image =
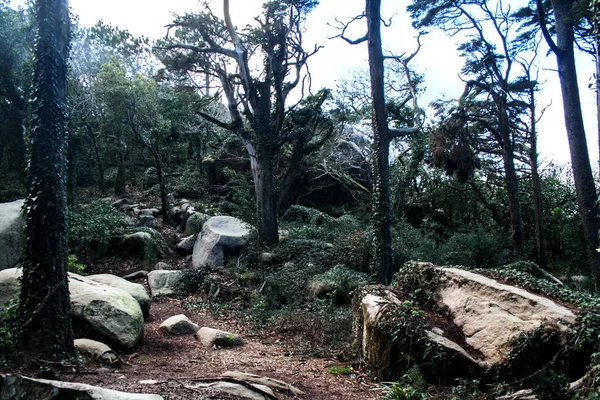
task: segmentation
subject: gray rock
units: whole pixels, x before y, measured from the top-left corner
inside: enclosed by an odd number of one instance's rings
[[[237,371],[227,371],[220,376],[222,376],[235,379],[239,381],[250,382],[263,385],[271,388],[276,391],[283,392],[290,395],[295,396],[300,396],[304,395],[304,392],[297,388],[285,382],[268,377],[261,376]]]
[[[20,294],[20,285],[19,280],[22,275],[22,270],[15,268],[8,268],[10,269],[0,270],[0,323],[1,321],[2,313],[5,309],[4,304],[9,301],[17,299]]]
[[[89,339],[81,338],[74,340],[74,345],[76,349],[82,354],[89,357],[93,360],[98,360],[105,364],[110,365],[117,365],[121,362],[119,359],[109,346],[101,342]]]
[[[122,210],[128,207],[129,206],[131,206],[131,204],[129,200],[125,198],[123,198],[115,201],[110,204],[114,207],[120,210]]]
[[[130,294],[139,304],[142,310],[144,317],[148,317],[151,304],[151,299],[143,286],[139,284],[130,282],[125,279],[109,274],[98,274],[96,275],[89,275],[87,278],[99,283],[122,290]]]
[[[22,258],[22,251],[25,241],[25,234],[24,230],[25,222],[25,216],[20,212],[25,200],[18,200],[8,203],[0,203],[0,270],[11,268]]]
[[[169,264],[164,262],[159,262],[155,265],[154,270],[174,270],[177,268],[175,268]]]
[[[184,254],[192,254],[194,246],[196,239],[196,235],[192,235],[185,238],[178,243],[176,247],[179,253]]]
[[[137,232],[130,234],[126,234],[122,236],[119,246],[119,250],[128,254],[134,255],[144,260],[149,263],[154,261],[158,252],[154,241],[151,234],[147,232]]]
[[[94,339],[119,348],[131,349],[141,342],[144,328],[144,317],[140,306],[136,300],[125,291],[102,284],[78,275],[69,273],[69,287],[71,295],[73,326],[76,336]]]
[[[144,209],[141,209],[140,211],[140,215],[142,216],[146,215],[147,216],[157,216],[162,212],[157,208],[148,208]]]
[[[169,296],[174,294],[174,288],[177,283],[181,279],[182,275],[181,271],[156,270],[152,271],[148,274],[148,284],[150,288],[151,293],[153,297],[158,295]]]
[[[235,217],[221,216],[217,217],[212,217],[203,225],[202,234],[198,236],[193,250],[192,263],[193,268],[198,268],[205,265],[216,267],[215,266],[223,266],[226,252],[239,252],[246,245],[250,232],[250,227],[246,224]]]
[[[124,276],[122,278],[127,280],[146,279],[148,275],[148,271],[142,270],[140,270]]]
[[[167,335],[178,335],[193,334],[197,332],[200,328],[197,324],[193,323],[187,316],[182,314],[173,316],[162,322],[158,329],[161,332]]]
[[[206,347],[211,347],[215,346],[220,347],[228,347],[239,346],[243,345],[242,339],[237,335],[227,332],[207,327],[203,327],[197,331],[194,336],[198,340]]]
[[[188,217],[185,222],[185,235],[192,235],[197,234],[201,232],[204,224],[210,219],[210,216],[206,214],[198,212],[192,212]]]
[[[268,387],[257,384],[251,384],[247,386],[241,384],[223,381],[216,381],[209,383],[201,383],[190,387],[194,389],[205,389],[216,392],[235,396],[238,398],[253,400],[268,400],[269,398],[263,392],[274,398],[275,396],[272,390]]]
[[[155,229],[157,227],[156,218],[152,215],[140,215],[139,218],[139,225],[142,226]]]
[[[48,400],[66,399],[81,400],[165,400],[162,396],[154,394],[147,394],[129,393],[106,389],[86,384],[69,382],[38,379],[17,375],[0,375],[1,386],[0,399],[5,400],[19,400],[23,399]]]

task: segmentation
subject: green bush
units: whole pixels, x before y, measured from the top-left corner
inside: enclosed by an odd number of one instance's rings
[[[326,295],[338,304],[342,304],[349,303],[351,299],[351,294],[355,289],[368,284],[370,280],[367,274],[358,272],[350,269],[342,265],[337,265],[324,273],[315,277],[311,283],[313,285],[318,285],[327,291]]]
[[[509,255],[507,238],[480,228],[476,231],[467,233],[457,233],[440,246],[439,253],[443,255],[440,261],[445,265],[461,265],[474,268],[492,268],[497,267],[507,262]]]
[[[209,275],[210,271],[207,267],[200,267],[202,268],[192,269],[190,268],[181,270],[182,275],[175,285],[174,288],[175,298],[184,298],[191,294],[196,293],[201,290],[206,277]]]

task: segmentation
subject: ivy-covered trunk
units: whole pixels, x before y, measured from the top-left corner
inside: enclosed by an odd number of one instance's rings
[[[125,150],[121,144],[121,148],[119,149],[118,160],[117,173],[115,182],[114,193],[117,196],[123,196],[126,194],[125,163]]]
[[[275,179],[275,165],[273,160],[263,159],[256,156],[251,156],[251,167],[254,184],[257,203],[258,228],[259,238],[264,244],[269,245],[278,243],[277,199],[277,195]]]
[[[158,181],[161,200],[161,211],[164,223],[167,224],[169,223],[168,210],[168,206],[167,191],[164,176],[163,165],[160,150],[155,149],[153,152],[154,159],[157,172],[157,177]]]
[[[574,54],[574,29],[571,22],[570,13],[573,3],[568,0],[551,0],[555,16],[557,44],[556,54],[563,101],[563,105],[572,166],[579,211],[588,247],[588,252],[590,259],[591,275],[595,277],[596,285],[600,284],[600,254],[596,250],[599,246],[598,233],[600,226],[596,189],[591,167],[581,109]]]
[[[35,48],[34,92],[33,96],[29,193],[26,201],[27,213],[27,245],[18,311],[19,339],[38,359],[59,360],[71,357],[74,353],[67,271],[66,215],[67,208],[66,189],[66,90],[67,64],[69,44],[69,13],[67,0],[38,0],[35,4],[35,14],[38,27]]]
[[[373,174],[372,213],[373,245],[373,268],[378,272],[378,279],[380,283],[387,284],[391,282],[393,270],[393,256],[392,251],[389,172],[389,152],[390,136],[387,124],[387,116],[385,104],[384,83],[384,68],[380,27],[381,19],[380,9],[382,0],[366,0],[366,11],[368,31],[368,48],[372,103],[373,158],[372,163]]]

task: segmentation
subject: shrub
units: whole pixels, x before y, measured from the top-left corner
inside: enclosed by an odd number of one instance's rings
[[[351,297],[351,293],[356,289],[369,283],[369,277],[367,274],[354,271],[342,265],[337,265],[326,272],[315,277],[311,283],[313,287],[318,286],[326,292],[327,297],[331,298],[338,304],[350,303]]]
[[[444,255],[440,261],[446,265],[460,265],[477,268],[491,268],[499,266],[507,262],[509,252],[506,238],[480,228],[476,231],[467,233],[458,233],[454,235],[440,247],[439,253]]]
[[[175,285],[174,288],[175,298],[184,298],[191,294],[196,293],[202,288],[205,278],[209,275],[210,271],[207,267],[201,267],[196,269],[185,269],[181,270],[182,275]]]

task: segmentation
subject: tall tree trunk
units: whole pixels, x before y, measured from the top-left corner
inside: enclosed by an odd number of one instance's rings
[[[522,255],[523,249],[523,239],[521,215],[519,201],[519,196],[518,181],[514,161],[514,153],[513,144],[510,132],[508,112],[508,107],[505,96],[499,102],[499,130],[502,137],[502,152],[509,207],[509,217],[511,229],[511,236],[514,254],[517,258]]]
[[[31,155],[30,163],[29,192],[26,202],[27,208],[27,245],[18,313],[21,342],[38,357],[42,359],[59,360],[71,357],[74,353],[67,271],[66,213],[67,209],[66,188],[66,90],[67,67],[70,26],[67,0],[38,0],[35,4],[35,14],[38,27],[35,49],[35,60]]]
[[[169,224],[168,211],[168,205],[166,185],[165,183],[163,171],[163,165],[160,153],[157,151],[153,151],[153,154],[157,171],[157,175],[161,200],[161,212],[163,217],[163,221],[165,224]]]
[[[389,175],[389,153],[390,137],[387,122],[387,115],[385,103],[384,82],[384,62],[382,47],[380,27],[381,21],[381,0],[366,0],[366,12],[368,31],[368,48],[372,103],[373,157],[372,163],[373,177],[372,207],[373,249],[373,266],[378,273],[378,279],[380,283],[387,284],[391,282],[393,270],[393,256],[392,249]]]
[[[598,232],[600,226],[596,190],[589,157],[582,115],[574,54],[574,30],[569,13],[574,3],[569,0],[551,0],[555,15],[557,42],[555,52],[557,59],[558,69],[563,101],[565,120],[570,152],[579,211],[588,247],[588,252],[591,263],[591,274],[595,279],[596,285],[600,284],[600,254],[595,250],[599,247]]]
[[[275,166],[273,161],[261,159],[255,156],[251,156],[251,167],[253,178],[257,203],[258,229],[259,237],[262,242],[267,245],[272,245],[278,243],[277,199],[277,195],[275,179]]]
[[[87,134],[90,139],[94,153],[94,158],[95,156],[98,171],[99,187],[102,194],[106,194],[106,188],[104,176],[104,167],[100,153],[100,152],[96,137],[93,132],[90,125],[87,125]]]
[[[118,166],[116,179],[115,183],[114,194],[117,196],[124,196],[126,193],[125,165],[125,160],[124,151],[125,151],[122,147],[119,151]]]

